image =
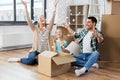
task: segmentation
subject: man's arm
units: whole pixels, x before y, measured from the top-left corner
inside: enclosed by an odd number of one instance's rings
[[[96,37],[99,43],[103,42],[104,38],[103,38],[102,34],[101,34],[94,29],[93,32],[94,37]]]
[[[63,27],[67,29],[69,32],[70,33],[73,35],[75,35],[75,31],[72,30],[68,24],[64,23],[63,22]]]

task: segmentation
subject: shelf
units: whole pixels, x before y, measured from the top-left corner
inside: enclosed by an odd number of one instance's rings
[[[88,7],[90,6],[86,5],[73,5],[69,6],[69,10],[68,8],[69,12],[68,10],[69,14],[68,12],[69,16],[69,21],[68,19],[70,27],[74,30],[77,31],[78,28],[83,28],[84,26],[85,21],[88,15]]]
[[[77,5],[77,13],[81,12],[79,13],[82,14],[83,14],[83,5],[79,5],[78,7]]]
[[[76,27],[74,25],[70,25],[71,29],[75,31],[76,31]]]
[[[80,15],[76,15],[79,16],[84,16],[84,14],[78,14]]]
[[[77,28],[83,28],[85,26],[83,25],[78,25]]]
[[[83,23],[83,16],[78,16],[77,19],[77,23],[79,24]]]
[[[75,24],[76,22],[76,16],[71,16],[70,18],[70,22],[71,24]]]
[[[79,16],[84,16],[84,14],[78,14],[80,13],[76,14],[72,14],[72,15],[71,14],[70,12],[70,16]]]
[[[69,25],[74,25],[75,27],[76,24],[71,24]],[[78,24],[76,25],[80,25],[85,26],[82,24]]]
[[[70,12],[70,16],[75,16],[76,16],[76,14],[72,14],[72,15],[71,14]]]
[[[70,13],[75,14],[76,14],[76,6],[70,6],[69,11]]]

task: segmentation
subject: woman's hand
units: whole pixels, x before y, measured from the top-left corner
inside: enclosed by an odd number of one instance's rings
[[[25,8],[27,8],[27,3],[23,0],[21,0],[21,1]]]
[[[60,0],[55,0],[54,4],[55,6],[56,7],[59,1]]]

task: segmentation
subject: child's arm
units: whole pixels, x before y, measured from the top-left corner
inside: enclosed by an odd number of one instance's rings
[[[53,39],[53,47],[52,47],[54,52],[56,52],[56,39]]]
[[[61,47],[63,52],[65,52],[69,53],[69,52],[66,48],[68,45],[67,41],[64,41],[63,46]]]

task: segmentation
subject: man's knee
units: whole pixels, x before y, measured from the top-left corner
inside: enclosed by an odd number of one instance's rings
[[[98,56],[99,58],[100,55],[98,51],[94,51],[92,54],[95,56]]]

